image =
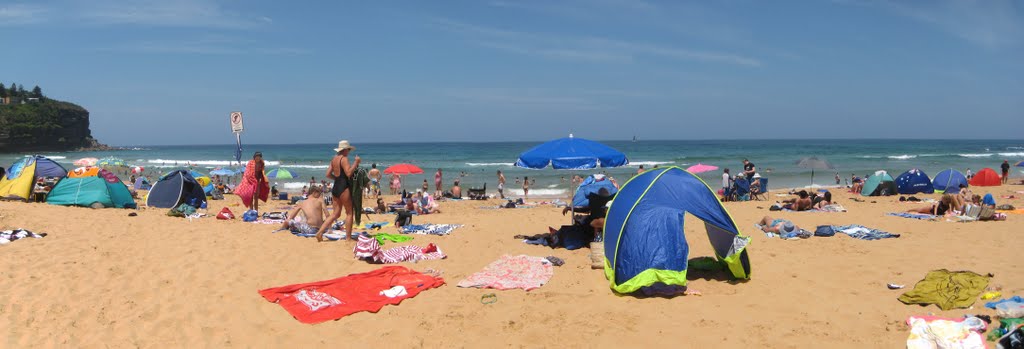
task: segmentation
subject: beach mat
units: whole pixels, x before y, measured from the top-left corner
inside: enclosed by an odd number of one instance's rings
[[[442,278],[420,273],[401,266],[390,266],[379,269],[329,280],[271,288],[258,291],[266,300],[280,305],[301,323],[314,324],[330,320],[335,320],[351,314],[364,311],[376,312],[388,304],[397,305],[407,298],[411,298],[425,290],[438,287],[445,283]]]
[[[402,233],[405,234],[434,235],[440,235],[438,236],[448,235],[456,229],[463,226],[460,224],[414,224],[410,225],[402,226]]]
[[[990,282],[988,277],[969,271],[963,271],[951,272],[945,269],[931,271],[909,291],[898,297],[900,301],[906,304],[936,304],[940,309],[945,310],[971,307]]]
[[[532,290],[540,287],[548,282],[553,275],[554,270],[550,261],[544,258],[523,255],[513,256],[505,255],[478,272],[473,274],[458,283],[457,287],[472,288],[491,288],[500,290],[517,289]]]
[[[924,220],[936,220],[939,218],[934,215],[914,213],[902,212],[894,212],[892,213],[887,213],[887,215],[892,216],[915,219]]]

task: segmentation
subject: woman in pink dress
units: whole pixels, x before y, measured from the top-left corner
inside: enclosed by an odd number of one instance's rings
[[[267,202],[270,191],[269,183],[264,173],[265,164],[261,152],[256,152],[251,160],[247,164],[243,177],[233,192],[241,197],[243,204],[248,208],[258,211],[258,204],[260,200]],[[256,194],[258,189],[258,196]]]

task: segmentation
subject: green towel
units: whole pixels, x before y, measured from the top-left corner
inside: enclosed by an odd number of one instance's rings
[[[363,189],[369,185],[369,178],[365,169],[359,166],[353,173],[351,180],[350,178],[351,187],[350,191],[354,214],[354,221],[355,225],[361,225],[361,217],[363,214],[363,207],[362,203],[363,195]]]
[[[413,237],[405,235],[395,235],[387,233],[380,233],[374,235],[375,238],[381,246],[385,245],[385,241],[387,240],[398,243],[405,242],[413,239]]]
[[[958,308],[968,308],[975,302],[988,285],[989,278],[970,271],[951,272],[945,269],[929,271],[925,278],[917,283],[912,290],[899,296],[898,300],[906,304],[936,304],[943,310]]]

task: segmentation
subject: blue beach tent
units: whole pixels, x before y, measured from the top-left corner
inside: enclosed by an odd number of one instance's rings
[[[953,169],[949,169],[939,172],[932,180],[934,190],[938,192],[953,194],[958,194],[960,190],[959,187],[961,184],[968,187],[968,179],[960,172]]]
[[[206,196],[200,183],[196,181],[188,171],[182,170],[178,170],[169,173],[160,178],[152,187],[146,199],[146,204],[148,207],[169,208],[174,208],[183,203],[187,203],[198,208],[205,202]]]
[[[923,193],[930,194],[934,193],[933,185],[931,180],[924,171],[917,169],[910,169],[897,177],[895,180],[899,194],[912,194]]]
[[[126,185],[115,175],[106,170],[100,169],[96,173],[83,176],[76,176],[63,179],[52,189],[47,198],[47,203],[54,205],[71,206],[91,206],[98,203],[107,208],[136,208],[136,203]]]
[[[588,195],[598,192],[601,188],[607,189],[608,193],[612,195],[616,194],[618,190],[611,182],[608,178],[603,178],[599,181],[595,175],[590,175],[583,181],[577,189],[574,195],[572,204],[576,207],[582,207],[587,206],[589,202]]]
[[[741,235],[734,221],[709,186],[698,177],[678,167],[669,167],[647,171],[633,178],[621,187],[607,214],[605,226],[605,272],[612,289],[619,293],[631,293],[649,286],[674,285],[685,286],[689,250],[684,231],[684,214],[689,213],[703,221],[717,259],[725,265],[733,277],[743,279],[749,278],[751,270],[746,248],[750,241],[749,237]]]

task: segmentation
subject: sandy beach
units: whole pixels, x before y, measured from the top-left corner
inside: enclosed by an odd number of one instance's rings
[[[703,295],[644,299],[612,294],[602,271],[589,269],[588,249],[569,251],[525,244],[512,235],[540,233],[569,220],[554,206],[506,210],[480,209],[499,201],[444,202],[441,214],[416,217],[416,222],[466,224],[448,236],[417,236],[410,244],[435,243],[448,254],[448,259],[400,264],[421,271],[430,268],[442,271],[447,284],[375,313],[360,313],[316,325],[300,324],[278,305],[265,301],[256,292],[265,288],[330,279],[381,268],[353,258],[351,242],[324,242],[273,232],[274,226],[204,218],[192,221],[166,216],[164,209],[141,209],[136,217],[128,217],[129,210],[76,208],[9,202],[0,203],[0,221],[5,229],[22,228],[50,234],[46,238],[18,240],[1,247],[3,299],[0,303],[0,327],[7,329],[3,347],[351,347],[383,344],[387,347],[636,347],[677,342],[679,347],[746,347],[801,348],[825,346],[851,348],[904,346],[909,330],[904,322],[909,315],[992,314],[977,302],[973,309],[942,311],[936,306],[906,306],[895,299],[904,291],[886,289],[886,282],[911,286],[932,269],[966,270],[993,275],[991,285],[1002,285],[1004,295],[1022,294],[1024,287],[1019,254],[1019,215],[1011,215],[1007,221],[966,223],[921,221],[884,215],[921,205],[897,202],[897,197],[864,197],[865,202],[850,201],[850,194],[835,192],[836,201],[850,210],[844,213],[769,212],[808,228],[823,224],[860,224],[903,235],[899,238],[865,242],[842,235],[791,241],[768,238],[752,225],[768,212],[769,201],[754,201],[725,204],[745,234],[754,237],[749,249],[753,272],[750,281],[736,283],[721,275],[691,276],[689,287]],[[531,292],[457,288],[456,283],[504,254],[553,255],[565,260],[548,284]],[[692,257],[712,255],[706,234],[694,218],[688,216],[686,230]],[[1024,186],[976,188],[974,192],[1021,196]],[[228,195],[227,200],[210,202],[211,213],[225,206],[241,213],[237,196]],[[497,293],[497,303],[482,305],[481,295]],[[287,206],[283,201],[271,201],[264,210]],[[1024,206],[1020,198],[999,201]],[[375,220],[387,220],[394,216],[374,215]]]

